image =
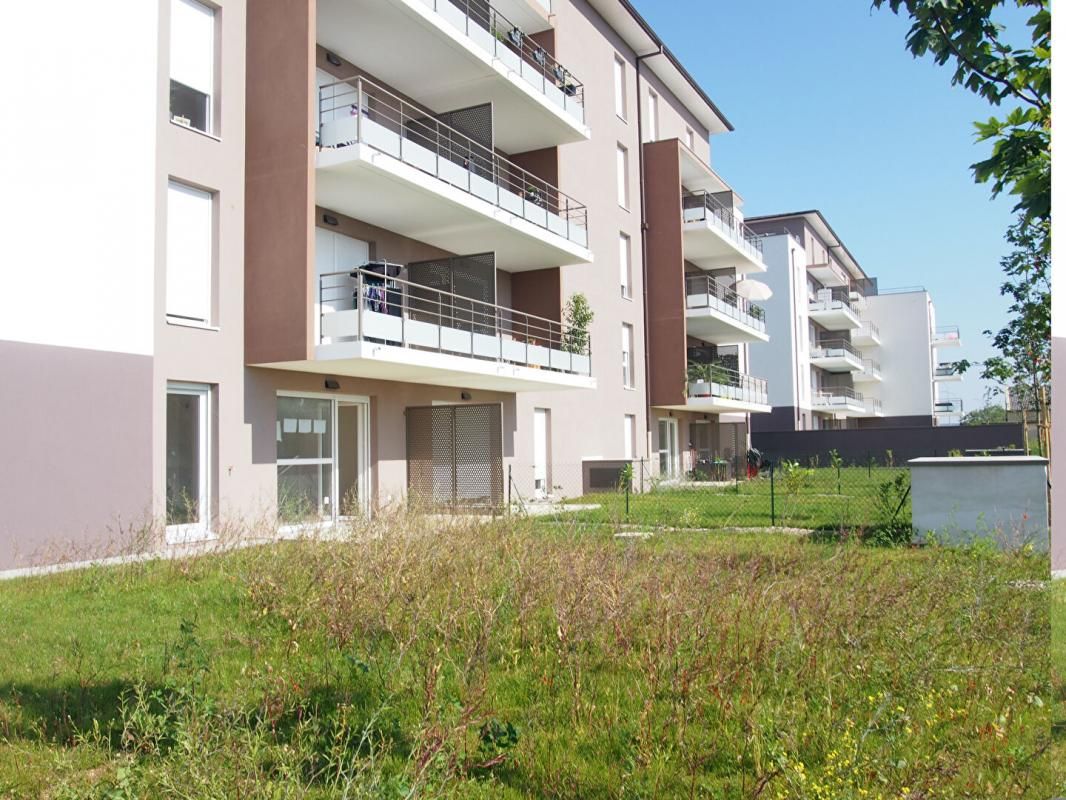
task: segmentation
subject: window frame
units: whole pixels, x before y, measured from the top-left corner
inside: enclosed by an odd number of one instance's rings
[[[616,154],[616,162],[618,206],[628,211],[630,208],[630,201],[631,195],[630,191],[629,168],[629,150],[622,143],[617,143]]]
[[[615,115],[623,122],[628,122],[627,82],[626,77],[626,64],[624,59],[616,53],[614,57],[613,74]]]
[[[214,4],[197,0],[171,0],[170,5],[169,59],[168,68],[168,91],[172,92],[174,83],[194,92],[204,94],[206,98],[206,127],[201,128],[178,121],[168,98],[168,114],[171,124],[216,139],[220,138],[220,81],[219,77],[220,69],[220,8]],[[180,5],[197,7],[211,16],[211,56],[209,84],[205,89],[190,85],[174,77],[175,29],[175,8]]]
[[[626,232],[619,231],[619,262],[621,295],[623,299],[633,300],[632,239]]]
[[[165,538],[168,545],[181,544],[207,540],[216,538],[211,525],[213,492],[212,474],[214,435],[212,422],[215,387],[209,384],[173,381],[168,381],[165,394],[167,403],[172,395],[196,397],[198,402],[199,431],[198,440],[199,484],[197,502],[200,511],[198,521],[191,523],[168,524],[164,510]],[[164,477],[167,471],[167,454],[164,452]],[[169,433],[164,428],[164,443]],[[164,496],[166,482],[164,478]]]
[[[634,326],[629,323],[622,323],[622,372],[623,388],[628,389],[635,389],[635,374],[633,352],[635,346],[634,331]]]
[[[647,95],[647,108],[649,120],[649,124],[648,133],[646,141],[654,142],[659,140],[659,95],[655,90],[649,87]]]
[[[167,197],[165,217],[166,232],[165,237],[166,258],[164,264],[164,315],[167,321],[174,324],[208,328],[214,328],[218,314],[216,300],[217,294],[218,234],[218,192],[169,176],[167,183]],[[171,213],[171,192],[175,187],[180,191],[206,198],[209,204],[209,261],[206,272],[206,316],[203,318],[185,313],[178,313],[183,309],[172,309],[171,302],[175,300],[172,296],[171,280],[176,266],[172,245],[177,245],[177,240],[170,238],[174,229]]]

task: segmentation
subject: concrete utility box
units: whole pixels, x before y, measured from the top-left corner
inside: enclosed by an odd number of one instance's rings
[[[1028,544],[1044,552],[1049,548],[1049,515],[1047,485],[1047,459],[1033,456],[987,456],[983,457],[918,458],[907,461],[911,471],[912,521],[918,539],[922,541],[931,531],[942,543],[961,544],[983,539],[994,541],[1004,548],[1015,548]]]

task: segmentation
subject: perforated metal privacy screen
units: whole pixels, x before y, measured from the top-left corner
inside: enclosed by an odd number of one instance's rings
[[[411,407],[406,408],[406,425],[408,494],[413,503],[425,508],[501,507],[503,502],[502,424],[501,406],[496,404]]]
[[[485,304],[494,304],[496,300],[496,278],[495,257],[493,253],[469,255],[409,263],[407,267],[409,281],[416,285],[409,288],[409,307],[413,318],[438,324],[445,323],[452,327],[492,335],[495,323],[491,317],[491,310],[470,302],[464,302],[464,297]],[[437,292],[447,292],[459,297],[442,299]],[[428,288],[421,291],[420,285]]]

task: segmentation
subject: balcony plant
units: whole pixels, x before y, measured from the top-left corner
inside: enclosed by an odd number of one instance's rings
[[[563,338],[563,348],[566,352],[578,354],[587,354],[589,350],[589,327],[594,318],[594,313],[591,309],[586,296],[582,293],[573,293],[567,301],[564,312],[566,329]]]

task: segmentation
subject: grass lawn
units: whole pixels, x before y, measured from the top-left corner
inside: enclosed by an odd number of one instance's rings
[[[1063,765],[1049,749],[1054,690],[1049,679],[1047,559],[1039,556],[941,548],[893,549],[816,542],[780,535],[665,534],[646,540],[615,540],[608,534],[499,523],[427,531],[418,519],[385,521],[363,542],[291,542],[191,560],[96,569],[0,583],[0,797],[94,798],[295,797],[827,798],[1049,797],[1063,788]]]
[[[660,485],[655,488],[645,479],[644,490],[630,494],[628,516],[624,492],[597,492],[568,502],[572,504],[596,504],[600,508],[557,515],[585,522],[629,522],[642,525],[692,527],[768,527],[772,525],[818,529],[841,529],[862,528],[888,521],[898,508],[898,519],[908,523],[910,516],[910,499],[906,493],[909,477],[907,469],[880,467],[843,467],[838,471],[830,466],[775,474],[774,485],[766,476],[725,486]],[[641,484],[639,478],[634,481],[638,490]]]

